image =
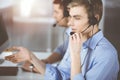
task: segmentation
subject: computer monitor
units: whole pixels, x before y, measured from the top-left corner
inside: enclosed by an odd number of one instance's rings
[[[0,53],[6,48],[8,47],[9,42],[8,41],[8,37],[6,29],[3,18],[2,14],[0,14]]]

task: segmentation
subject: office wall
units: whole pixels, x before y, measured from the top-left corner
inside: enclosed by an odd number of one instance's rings
[[[120,5],[120,0],[105,0],[105,11],[104,26],[104,33],[105,35],[111,42],[116,48],[118,52],[119,58],[119,62],[120,60],[120,35],[119,37],[120,31],[120,7],[119,3]],[[118,80],[120,80],[120,74],[119,72],[119,76]]]

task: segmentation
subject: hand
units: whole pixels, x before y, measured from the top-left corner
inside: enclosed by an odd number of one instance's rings
[[[22,47],[12,47],[12,50],[18,51],[14,54],[9,56],[4,57],[6,58],[5,59],[10,61],[14,63],[16,63],[26,61],[30,62],[31,61],[31,57],[29,56],[33,53],[31,52],[27,49]]]
[[[77,54],[77,53],[80,54],[81,49],[83,42],[81,33],[76,33],[72,35],[71,34],[69,41],[70,39],[69,44],[70,48],[70,52],[71,56]]]
[[[69,43],[70,49],[71,63],[71,78],[72,80],[74,76],[80,73],[81,73],[81,60],[80,53],[83,42],[83,39],[81,33],[76,33],[72,35],[71,34],[69,41],[70,39]]]
[[[26,71],[30,71],[29,65],[30,67],[31,63],[27,61],[22,65],[22,69]]]
[[[30,73],[31,69],[29,68],[31,65],[31,63],[27,61],[22,65],[22,69],[25,71],[29,71]],[[39,73],[37,69],[34,67],[33,68],[33,72],[38,73]],[[46,64],[49,62],[45,59],[40,60]]]
[[[32,64],[27,61],[22,65],[22,69],[25,71],[27,71],[31,72],[31,71],[30,67],[31,65]],[[33,67],[32,71],[36,73],[39,73],[37,69],[34,67]]]

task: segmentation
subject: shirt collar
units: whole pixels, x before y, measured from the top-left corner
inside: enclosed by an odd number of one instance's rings
[[[66,29],[66,33],[69,37],[70,35],[70,33],[72,30],[70,27]]]
[[[93,35],[93,36],[83,43],[83,48],[87,48],[87,47],[93,50],[101,39],[104,37],[102,32],[103,31],[99,30],[100,31]]]

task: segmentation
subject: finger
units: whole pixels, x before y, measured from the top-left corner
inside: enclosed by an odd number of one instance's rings
[[[10,61],[14,63],[16,63],[23,62],[21,60],[16,58],[12,58]]]
[[[16,61],[16,59],[15,58],[7,57],[6,60],[10,61],[15,63]]]
[[[73,42],[75,42],[76,38],[76,35],[74,34],[70,36],[70,43]]]
[[[73,40],[73,36],[71,34],[69,38],[70,42]]]
[[[77,37],[76,34],[78,33],[76,33],[72,35],[73,37],[73,42],[76,42],[77,41]]]
[[[73,34],[74,39],[73,37],[73,39],[76,40],[77,36],[75,35],[78,33]]]
[[[80,33],[76,33],[76,37],[77,41],[80,41],[81,39],[80,35],[78,34]]]
[[[11,56],[7,56],[6,55],[5,60],[10,60],[15,57],[13,56],[15,55],[9,55]]]
[[[19,58],[20,59],[18,55],[16,54],[12,54],[14,55],[6,56],[5,59],[7,60],[15,63],[18,62]]]
[[[11,62],[16,63],[18,63],[18,60],[16,59],[12,59]]]

